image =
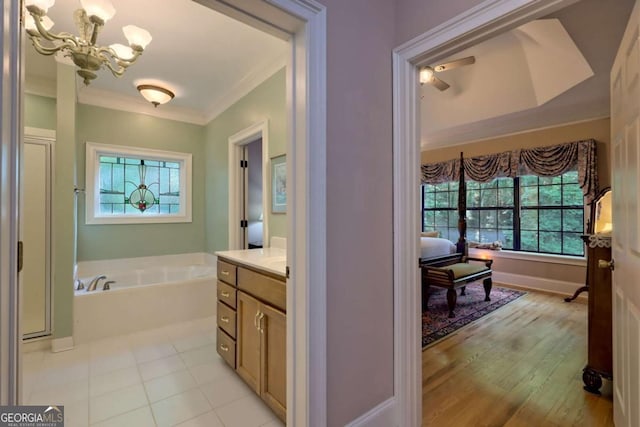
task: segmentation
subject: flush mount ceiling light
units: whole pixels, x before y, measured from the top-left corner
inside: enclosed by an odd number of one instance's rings
[[[82,8],[75,11],[74,18],[79,36],[64,32],[56,34],[49,31],[55,23],[46,15],[49,8],[54,5],[55,0],[26,0],[25,5],[29,14],[26,18],[25,27],[28,34],[36,51],[44,55],[52,55],[60,51],[70,58],[78,68],[77,73],[83,78],[86,85],[96,78],[98,70],[104,67],[108,68],[116,77],[120,77],[124,72],[141,54],[153,37],[145,30],[133,25],[123,27],[124,34],[128,41],[129,45],[115,44],[105,47],[96,45],[97,37],[105,23],[115,15],[115,7],[107,0],[80,0]]]
[[[175,97],[174,93],[167,89],[163,88],[159,86],[148,84],[137,85],[137,89],[145,99],[151,103],[156,107],[161,104],[165,104]]]

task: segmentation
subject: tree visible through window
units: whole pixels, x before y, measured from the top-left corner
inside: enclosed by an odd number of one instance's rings
[[[582,241],[580,237],[584,229],[584,210],[583,193],[579,186],[577,171],[570,171],[558,177],[523,176],[515,178],[498,178],[487,183],[467,182],[467,239],[484,243],[500,241],[504,249],[533,252],[582,256],[584,252]],[[455,242],[458,237],[457,221],[458,189],[458,182],[435,184],[426,184],[422,186],[423,203],[423,230],[438,230],[442,236]]]

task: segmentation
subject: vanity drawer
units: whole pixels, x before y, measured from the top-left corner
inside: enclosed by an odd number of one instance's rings
[[[230,335],[232,338],[236,338],[236,312],[218,300],[217,309],[217,325]]]
[[[217,267],[217,275],[218,279],[231,285],[236,287],[236,272],[237,268],[235,265],[222,261],[218,260]]]
[[[217,351],[220,356],[235,370],[236,364],[236,345],[235,341],[226,334],[222,329],[218,328],[217,331]]]
[[[229,306],[235,309],[237,304],[236,303],[236,294],[237,292],[236,288],[224,283],[220,281],[217,281],[217,297],[219,301],[223,302]]]
[[[251,270],[240,267],[238,269],[238,288],[271,305],[283,311],[286,311],[286,283],[282,280],[278,280],[272,277],[261,274]]]

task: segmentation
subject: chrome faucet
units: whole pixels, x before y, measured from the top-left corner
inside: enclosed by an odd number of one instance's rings
[[[87,292],[96,290],[97,286],[99,281],[103,279],[107,279],[105,275],[99,275],[92,279],[87,288]]]

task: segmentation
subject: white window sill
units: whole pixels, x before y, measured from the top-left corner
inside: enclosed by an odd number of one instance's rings
[[[498,251],[485,249],[469,248],[469,255],[481,258],[502,258],[520,260],[534,262],[549,263],[579,266],[586,266],[587,262],[585,257],[570,256],[562,255],[542,254],[503,250]]]

